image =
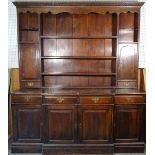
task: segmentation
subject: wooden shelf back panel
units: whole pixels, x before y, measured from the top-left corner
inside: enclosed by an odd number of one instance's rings
[[[39,28],[39,21],[38,18],[39,20],[38,16],[40,16],[36,13],[20,13],[19,16],[19,29],[28,29],[35,28]]]
[[[120,30],[119,28],[119,41],[130,42],[137,42],[138,40],[138,14],[136,13],[121,13],[120,15],[119,26]]]
[[[43,78],[43,82],[45,87],[100,87],[109,86],[113,86],[112,83],[112,81],[113,77],[104,77],[88,76],[44,76]]]
[[[42,31],[41,29],[42,35],[49,36],[49,35],[54,36],[52,35],[67,37],[95,37],[112,36],[117,34],[117,18],[116,14],[109,14],[111,13],[105,14],[92,13],[86,14],[72,14],[64,12],[56,15],[50,13],[42,14],[42,20],[41,26],[42,24]]]
[[[49,72],[68,72],[79,73],[77,72],[86,73],[97,73],[112,72],[112,61],[110,60],[86,60],[64,59],[44,59],[43,63],[44,71],[44,72],[48,73]]]
[[[115,58],[116,54],[116,39],[43,39],[42,42],[42,56],[114,56]]]
[[[134,29],[138,28],[138,13],[121,13],[119,19],[120,19],[119,24],[121,26],[118,26],[122,29],[132,29],[130,28]]]
[[[39,41],[39,32],[35,31],[20,31],[19,34],[19,41],[22,42],[34,42],[34,43]]]

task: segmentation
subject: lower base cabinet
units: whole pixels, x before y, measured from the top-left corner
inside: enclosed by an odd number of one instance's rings
[[[142,132],[143,133],[144,128],[143,119],[144,105],[116,105],[115,113],[116,117],[116,127],[115,129],[116,133],[115,138],[115,142],[122,143],[137,142],[145,140],[141,138],[143,138]]]
[[[12,146],[12,152],[17,153],[33,153],[54,154],[112,154],[115,152],[143,152],[144,150],[145,124],[144,119],[145,121],[145,101],[138,100],[136,101],[140,103],[118,103],[114,104],[111,99],[103,97],[93,101],[88,98],[83,98],[79,103],[73,98],[69,98],[67,97],[63,98],[57,97],[50,99],[46,102],[41,105],[41,98],[37,98],[31,99],[31,96],[24,98],[17,95],[13,100],[12,106],[13,110],[14,134]],[[35,103],[34,100],[39,101],[38,103]]]
[[[83,105],[82,107],[82,104],[79,108],[79,126],[80,132],[79,130],[80,136],[80,143],[93,144],[105,144],[112,143],[113,131],[113,106],[105,105]]]
[[[13,140],[17,142],[41,142],[41,125],[40,127],[41,119],[41,106],[39,105],[14,105],[13,108],[13,115],[14,131],[14,135]]]
[[[45,135],[44,140],[45,138],[45,143],[64,144],[70,143],[71,144],[76,142],[77,136],[77,118],[75,108],[75,106],[71,105],[51,105],[47,106],[44,106],[44,131]]]

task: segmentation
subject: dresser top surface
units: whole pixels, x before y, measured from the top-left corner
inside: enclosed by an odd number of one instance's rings
[[[88,88],[90,89],[73,89],[65,88],[67,89],[63,88],[65,89],[59,88],[61,89],[44,88],[46,89],[21,89],[13,92],[12,94],[31,94],[38,95],[36,94],[43,95],[110,95],[129,94],[129,95],[132,94],[145,94],[145,92],[139,91],[136,89],[124,89],[116,88],[118,89],[112,88],[114,89],[110,88],[95,89],[94,88],[92,89]]]

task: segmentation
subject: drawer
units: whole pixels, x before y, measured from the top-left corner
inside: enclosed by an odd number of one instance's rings
[[[45,96],[45,104],[77,104],[78,100],[78,98],[76,97],[71,97],[61,96],[53,97]]]
[[[113,103],[112,96],[103,96],[105,97],[97,96],[89,96],[85,97],[80,97],[80,103],[83,104],[112,104]]]
[[[127,95],[121,95],[119,96],[115,96],[115,102],[116,104],[119,103],[117,104],[121,103],[125,104],[130,103],[145,103],[145,96],[143,95],[133,95],[135,96]]]
[[[41,103],[42,101],[42,97],[38,95],[12,95],[11,98],[13,103]]]
[[[40,86],[40,81],[21,81],[21,87],[24,88],[40,88],[41,84]]]

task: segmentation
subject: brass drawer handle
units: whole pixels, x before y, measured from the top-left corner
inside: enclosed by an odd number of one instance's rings
[[[96,103],[99,101],[99,98],[97,97],[93,97],[92,100],[95,104]]]
[[[132,102],[134,100],[132,98],[128,97],[126,97],[127,102]]]
[[[30,87],[31,87],[35,84],[33,82],[29,82],[26,84]]]
[[[29,102],[31,99],[32,98],[28,96],[24,96],[26,97],[24,98],[26,102]]]
[[[58,100],[57,101],[60,103],[62,103],[64,100],[64,98],[60,97],[56,99]]]
[[[126,84],[125,82],[125,86],[128,87],[129,85],[128,81]]]

